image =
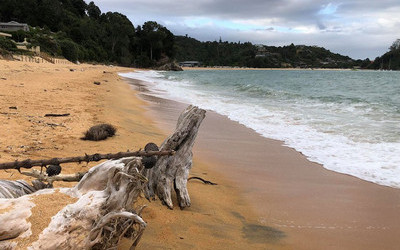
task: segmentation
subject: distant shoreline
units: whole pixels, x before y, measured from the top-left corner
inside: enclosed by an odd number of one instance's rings
[[[308,71],[316,70],[321,71],[350,71],[354,70],[354,69],[336,68],[246,68],[226,67],[182,67],[183,70],[289,70]],[[362,70],[360,69],[356,69],[357,70]]]

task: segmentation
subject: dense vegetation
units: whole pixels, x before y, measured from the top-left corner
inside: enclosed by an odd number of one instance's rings
[[[168,29],[154,22],[147,22],[141,26],[135,27],[127,17],[117,12],[102,13],[100,9],[91,1],[88,5],[82,0],[0,0],[0,22],[16,21],[27,24],[32,27],[29,32],[19,31],[13,33],[13,40],[22,41],[26,37],[31,44],[41,46],[41,50],[55,56],[61,55],[72,61],[90,61],[115,63],[123,65],[132,65],[140,67],[148,67],[153,65],[162,58],[173,57],[174,36]],[[5,42],[1,39],[0,46]],[[10,45],[4,44],[4,47]]]
[[[39,45],[42,51],[46,52],[52,56],[62,56],[72,61],[103,62],[129,66],[144,67],[154,66],[158,63],[175,59],[179,61],[199,61],[205,66],[262,67],[282,68],[287,67],[314,68],[347,68],[400,69],[400,39],[394,42],[387,53],[371,62],[368,58],[364,60],[354,60],[349,57],[336,54],[318,46],[292,45],[278,47],[261,45],[254,45],[249,42],[237,43],[219,41],[207,42],[202,42],[186,36],[175,36],[165,27],[155,22],[149,21],[140,26],[135,27],[125,15],[115,12],[102,13],[100,9],[92,2],[88,4],[83,0],[0,0],[0,22],[16,21],[29,24],[30,28],[29,32],[22,31],[12,32],[13,40],[21,42],[26,38],[34,46]],[[8,38],[0,37],[0,53],[7,51],[18,52],[16,46]]]
[[[211,42],[201,42],[195,39],[185,36],[177,36],[175,40],[176,44],[176,57],[178,61],[185,61],[192,60],[199,61],[205,66],[217,66],[260,67],[282,68],[289,67],[314,68],[351,68],[369,63],[360,60],[356,61],[347,56],[333,53],[323,48],[315,46],[296,45],[292,44],[287,46],[280,47],[260,45],[254,45],[248,42],[244,43],[237,43],[217,41]]]
[[[381,56],[376,58],[373,63],[368,67],[372,69],[393,70],[400,70],[400,39],[397,39],[390,47],[388,52]]]

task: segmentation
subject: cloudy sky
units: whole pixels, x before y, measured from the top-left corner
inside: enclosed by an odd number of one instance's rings
[[[249,41],[253,43],[278,46],[292,44],[316,45],[327,48],[333,52],[344,54],[356,59],[374,58],[386,52],[393,41],[400,37],[400,0],[349,0],[335,1],[313,0],[176,0],[93,0],[103,12],[116,11],[126,15],[135,26],[140,25],[149,20],[157,22],[165,26],[176,35],[187,35],[202,41],[212,41],[217,40],[221,37],[223,41],[238,42]]]

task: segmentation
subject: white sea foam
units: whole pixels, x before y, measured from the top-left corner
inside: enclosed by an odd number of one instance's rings
[[[344,133],[353,126],[343,127],[343,131],[338,131],[337,126],[330,128],[329,124],[325,125],[323,120],[318,122],[322,129],[317,129],[309,124],[315,122],[311,119],[305,122],[306,118],[298,117],[295,110],[304,107],[305,103],[297,103],[288,108],[270,107],[252,102],[248,100],[225,96],[212,92],[205,92],[197,86],[188,81],[176,81],[172,78],[167,79],[160,73],[153,71],[140,71],[140,72],[120,74],[121,76],[146,81],[150,89],[158,96],[196,105],[206,109],[215,111],[254,130],[261,135],[265,137],[284,141],[286,145],[293,148],[307,156],[309,160],[320,163],[326,168],[330,170],[355,176],[362,179],[382,185],[400,188],[400,144],[397,139],[392,142],[375,142],[371,139],[357,139],[357,134]],[[346,104],[336,107],[329,107],[330,109],[339,111],[346,110],[355,114],[370,112],[365,108],[359,109],[363,104],[358,103],[351,105]],[[320,102],[306,105],[314,105],[315,112],[321,112]]]

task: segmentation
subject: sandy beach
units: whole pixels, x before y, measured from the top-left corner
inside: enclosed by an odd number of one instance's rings
[[[218,186],[210,186],[194,180],[188,183],[192,204],[190,208],[169,210],[158,201],[150,202],[144,199],[139,201],[148,205],[142,216],[148,225],[137,249],[397,249],[399,244],[400,222],[398,215],[400,207],[400,190],[381,186],[326,170],[319,165],[309,161],[301,154],[292,149],[282,146],[282,142],[266,139],[247,128],[213,112],[208,111],[195,144],[193,169],[190,176],[197,176],[216,182]],[[166,136],[172,132],[179,114],[187,105],[149,96],[132,88],[137,82],[130,82],[118,76],[116,72],[126,72],[134,69],[89,65],[58,65],[0,61],[0,148],[0,162],[79,155],[86,153],[106,153],[140,149],[149,141],[160,144]],[[37,205],[30,219],[33,235],[18,241],[19,249],[24,249],[38,238],[38,233],[47,226],[51,219],[63,206],[76,200],[57,192],[33,200]],[[79,140],[90,126],[104,122],[112,124],[117,128],[117,136],[100,142],[94,142]],[[63,165],[63,174],[86,171],[97,163]],[[15,171],[0,171],[0,179],[29,179]],[[65,117],[43,117],[48,113],[70,113]],[[57,183],[56,187],[72,186],[72,183]],[[130,249],[127,244],[120,249]],[[101,82],[97,86],[94,81]]]
[[[71,156],[84,154],[116,152],[129,150],[137,150],[150,141],[160,144],[168,133],[156,126],[156,121],[150,119],[147,112],[148,104],[136,97],[136,92],[118,76],[117,72],[133,71],[131,69],[106,66],[43,64],[4,61],[0,59],[1,115],[0,161],[5,162],[30,158],[35,159]],[[148,224],[138,249],[216,249],[243,249],[249,246],[256,249],[261,249],[267,246],[283,246],[274,239],[274,231],[270,238],[263,239],[258,233],[257,217],[242,197],[238,188],[227,178],[215,171],[214,163],[206,163],[195,154],[195,161],[191,175],[201,176],[220,184],[216,186],[205,185],[196,181],[190,181],[188,186],[193,206],[182,211],[179,209],[169,210],[158,201],[151,202],[143,213],[143,218]],[[36,197],[33,201],[36,205],[29,220],[33,234],[27,238],[17,239],[18,249],[24,249],[38,238],[38,233],[46,228],[52,217],[64,206],[77,200],[57,192]],[[117,136],[104,141],[94,142],[79,140],[90,126],[104,122],[112,124],[117,128]],[[63,173],[85,172],[97,163],[63,164]],[[0,178],[9,180],[30,179],[15,171],[0,171]],[[71,113],[65,117],[43,117],[48,113]],[[54,187],[70,187],[73,183],[56,183]],[[128,244],[120,249],[130,249]],[[150,203],[143,198],[142,203]],[[101,83],[95,86],[94,81]]]

